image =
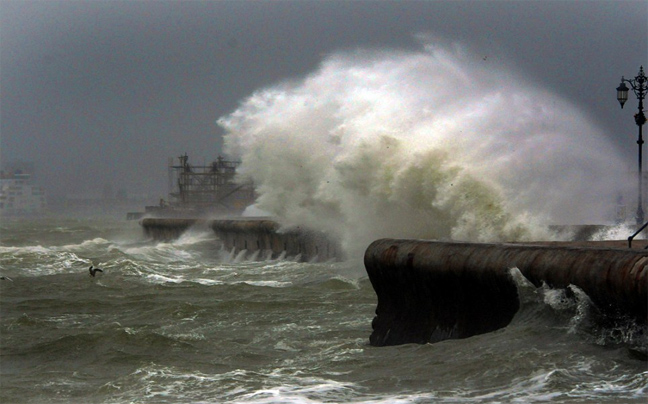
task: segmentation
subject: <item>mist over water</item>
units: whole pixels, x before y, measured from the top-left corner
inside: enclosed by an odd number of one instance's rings
[[[277,216],[282,223],[321,229],[340,237],[349,250],[360,250],[380,236],[481,241],[500,241],[548,239],[547,224],[585,224],[610,222],[616,197],[624,182],[625,165],[602,133],[578,107],[534,85],[501,62],[473,54],[459,46],[445,46],[429,43],[420,51],[357,51],[330,55],[312,75],[258,91],[243,102],[238,110],[218,121],[226,131],[226,153],[242,157],[241,172],[255,180],[259,197],[256,206]]]

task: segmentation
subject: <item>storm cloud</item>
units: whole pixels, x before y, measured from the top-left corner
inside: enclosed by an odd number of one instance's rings
[[[648,4],[644,1],[325,1],[5,1],[0,1],[0,107],[1,163],[22,159],[36,163],[37,177],[51,195],[99,193],[107,183],[133,194],[147,194],[154,200],[167,192],[166,166],[168,157],[188,153],[195,162],[210,161],[222,152],[222,131],[216,120],[232,112],[257,89],[300,78],[316,70],[329,54],[358,50],[415,50],[421,47],[421,35],[464,46],[474,60],[486,63],[506,62],[530,83],[552,92],[578,106],[597,128],[601,128],[628,162],[628,171],[636,166],[636,127],[631,116],[637,111],[634,95],[621,111],[614,95],[621,76],[635,77],[641,65],[648,65]]]

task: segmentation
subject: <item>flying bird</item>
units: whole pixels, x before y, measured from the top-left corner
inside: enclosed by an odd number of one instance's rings
[[[99,268],[93,268],[93,266],[90,266],[89,270],[90,276],[95,277],[96,272],[103,272],[103,270]]]

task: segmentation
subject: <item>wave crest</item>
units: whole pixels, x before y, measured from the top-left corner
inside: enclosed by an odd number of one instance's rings
[[[277,216],[283,223],[321,229],[338,236],[349,251],[361,250],[376,237],[445,238],[475,241],[504,241],[547,238],[546,223],[600,223],[613,208],[613,201],[624,179],[625,167],[599,129],[576,107],[557,96],[530,85],[501,63],[478,63],[464,49],[427,44],[423,51],[359,51],[331,55],[313,75],[265,89],[250,96],[236,111],[218,121],[225,131],[226,153],[242,157],[241,172],[255,181],[259,196],[256,206]]]

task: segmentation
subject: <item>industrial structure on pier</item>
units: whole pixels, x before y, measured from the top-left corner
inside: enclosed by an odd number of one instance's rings
[[[254,203],[255,196],[252,182],[237,178],[237,168],[242,162],[227,160],[220,156],[210,164],[204,165],[190,165],[188,154],[177,157],[180,163],[175,166],[171,160],[169,167],[169,174],[170,190],[168,200],[161,199],[159,205],[146,207],[145,213],[128,213],[128,219],[136,219],[144,215],[156,217],[194,217],[240,215],[246,207]]]

